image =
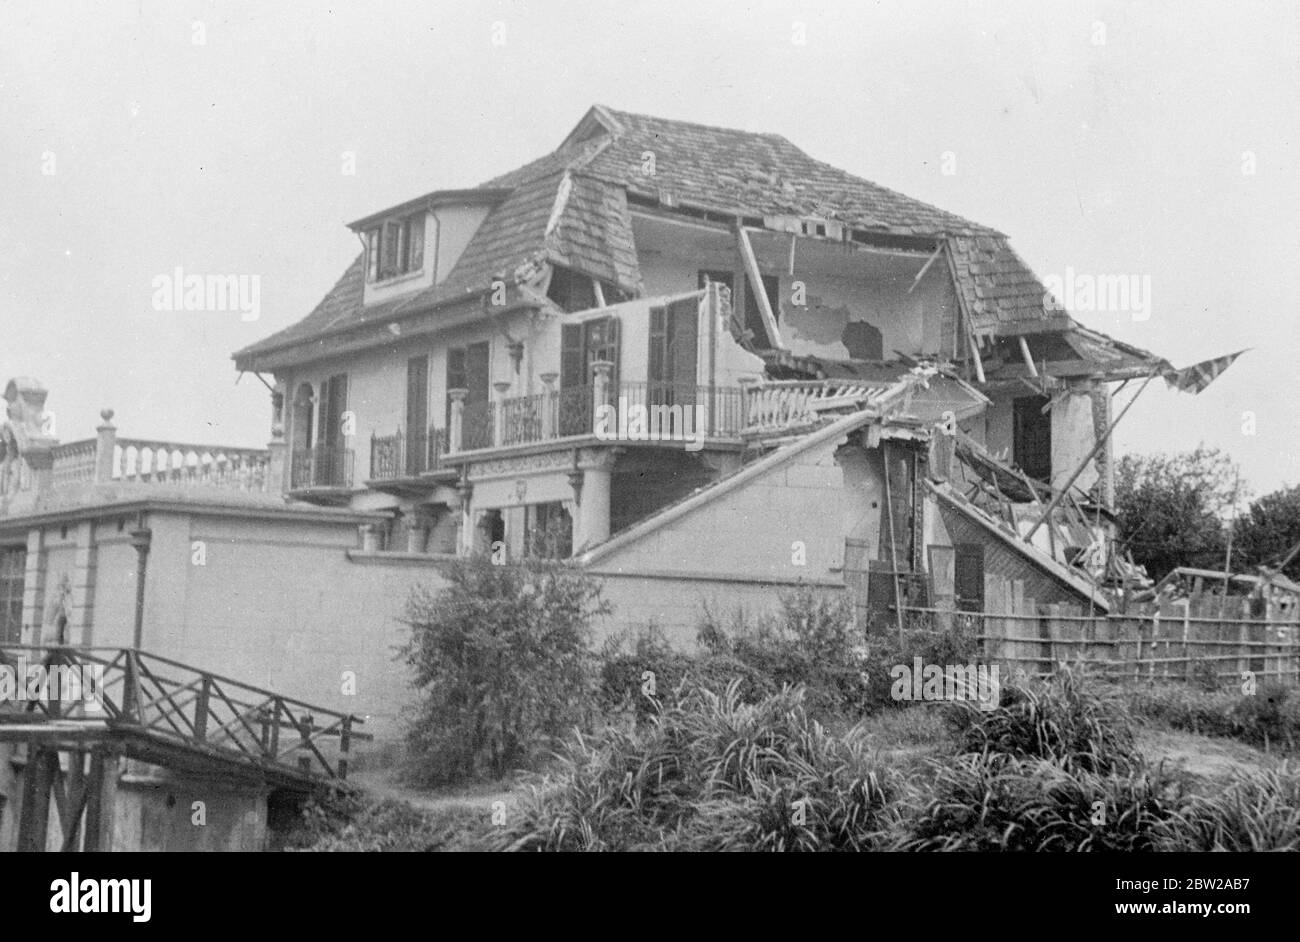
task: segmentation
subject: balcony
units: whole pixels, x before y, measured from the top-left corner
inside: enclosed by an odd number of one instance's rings
[[[98,437],[84,440],[54,445],[50,452],[50,486],[60,489],[96,484],[172,485],[221,488],[266,494],[272,487],[269,450],[186,443],[177,441],[118,438],[111,420],[112,410],[104,410]]]
[[[346,490],[352,488],[354,457],[354,450],[337,447],[315,446],[309,449],[294,450],[292,454],[291,475],[291,491],[322,489]]]
[[[452,424],[448,440],[448,454],[516,447],[561,440],[594,437],[622,441],[678,442],[696,438],[737,441],[745,424],[745,406],[742,388],[659,382],[598,383],[476,403],[453,402]],[[596,412],[598,403],[612,407],[612,414]]]
[[[393,436],[372,435],[371,448],[370,481],[393,481],[418,478],[419,476],[443,470],[441,462],[446,448],[446,433],[444,429],[431,428],[405,435],[400,428]]]

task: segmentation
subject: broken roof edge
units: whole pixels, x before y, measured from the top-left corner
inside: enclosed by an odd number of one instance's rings
[[[1073,590],[1105,612],[1110,612],[1111,603],[1092,582],[1046,554],[1034,546],[1005,531],[995,520],[978,507],[966,500],[948,484],[925,480],[925,487],[940,501],[974,522],[1035,565]]]
[[[600,544],[576,555],[576,562],[585,568],[642,539],[778,467],[809,450],[836,438],[850,433],[870,422],[882,418],[881,414],[873,409],[865,409],[842,418],[743,467],[735,473],[697,491],[679,502],[670,505]]]

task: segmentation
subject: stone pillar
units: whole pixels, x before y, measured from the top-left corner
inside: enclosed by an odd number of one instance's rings
[[[285,432],[285,397],[283,383],[278,383],[272,393],[272,417],[271,438],[268,444],[268,462],[266,470],[265,492],[274,494],[282,493],[288,489],[289,483],[286,479],[288,460],[288,451]]]
[[[23,632],[19,643],[33,645],[41,643],[40,633],[43,620],[45,598],[44,531],[40,528],[35,528],[28,531],[27,538],[24,585],[23,614],[22,618]]]
[[[71,610],[67,613],[67,643],[88,645],[93,643],[93,614],[95,585],[97,565],[94,541],[94,522],[85,521],[75,525],[76,543],[73,574],[71,582]]]
[[[378,529],[376,525],[371,523],[361,525],[360,530],[362,545],[362,551],[368,553],[373,553],[377,551],[378,547]]]
[[[107,483],[111,481],[113,472],[116,441],[116,429],[112,422],[114,410],[106,408],[100,412],[102,423],[97,428],[96,460],[94,478],[95,483]]]
[[[614,364],[609,361],[595,361],[590,365],[593,372],[593,398],[592,411],[593,427],[587,431],[594,433],[600,407],[610,403],[611,387],[611,376]]]
[[[495,412],[495,420],[493,424],[493,444],[498,447],[502,446],[505,441],[506,412],[505,405],[508,393],[512,384],[505,381],[499,381],[493,384],[496,393]]]
[[[582,476],[575,520],[574,553],[581,552],[607,540],[610,534],[610,508],[612,469],[616,453],[612,449],[594,455],[592,460],[579,471]]]
[[[469,390],[462,388],[448,390],[448,395],[451,400],[451,405],[447,445],[448,453],[463,451],[463,429],[465,401]]]
[[[474,547],[474,529],[471,515],[472,499],[472,485],[463,480],[457,487],[457,493],[459,500],[459,512],[461,521],[457,551],[459,555],[467,555],[472,554]]]
[[[541,374],[540,378],[544,386],[544,392],[542,414],[542,438],[548,440],[557,436],[559,403],[556,394],[555,384],[559,376],[555,371]]]
[[[282,429],[274,429],[272,438],[268,444],[268,462],[266,472],[265,492],[272,494],[282,493],[288,489],[288,483],[286,477],[288,463],[287,456],[287,445]]]
[[[407,535],[407,553],[425,553],[425,545],[430,524],[430,520],[426,514],[414,511],[410,514]]]

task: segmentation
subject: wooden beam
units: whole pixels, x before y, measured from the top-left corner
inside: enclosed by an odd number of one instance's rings
[[[1029,371],[1030,378],[1039,378],[1039,372],[1032,358],[1026,339],[1023,335],[1018,337],[1019,348],[1023,359]]]
[[[595,278],[591,278],[597,308],[603,308],[607,307],[601,282]]]
[[[944,250],[944,243],[940,241],[940,244],[918,272],[907,291],[908,295],[917,287],[923,277]]]
[[[761,275],[754,252],[745,227],[738,223],[736,229],[738,242],[749,279],[750,286],[756,296],[760,312],[772,347],[780,347],[781,343],[777,323],[764,287]]]

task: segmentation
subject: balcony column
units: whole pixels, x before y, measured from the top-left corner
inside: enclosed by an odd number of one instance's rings
[[[495,420],[493,424],[493,442],[495,446],[500,447],[505,443],[505,420],[506,412],[505,405],[508,393],[512,384],[506,381],[499,381],[493,384],[496,394],[495,413]]]
[[[612,470],[617,456],[622,449],[604,449],[597,452],[586,452],[587,459],[580,471],[576,468],[570,475],[570,482],[574,487],[576,502],[574,544],[575,552],[580,552],[606,541],[610,534],[610,514]]]
[[[593,382],[592,427],[589,432],[594,433],[600,407],[610,403],[611,385],[611,376],[614,365],[611,361],[592,361]]]
[[[112,422],[114,410],[106,408],[100,412],[102,422],[96,429],[97,433],[96,456],[94,479],[95,483],[108,483],[112,477],[116,439],[116,429]]]
[[[468,390],[463,388],[449,390],[448,394],[451,400],[451,405],[447,446],[448,453],[463,451],[463,432],[464,410]]]
[[[472,497],[472,485],[463,478],[456,488],[458,499],[461,522],[457,549],[458,555],[471,555],[474,550],[474,529],[471,517]]]
[[[560,375],[555,372],[542,373],[540,378],[544,386],[542,413],[542,436],[545,441],[557,437],[558,411],[558,401],[556,395],[555,383]]]

